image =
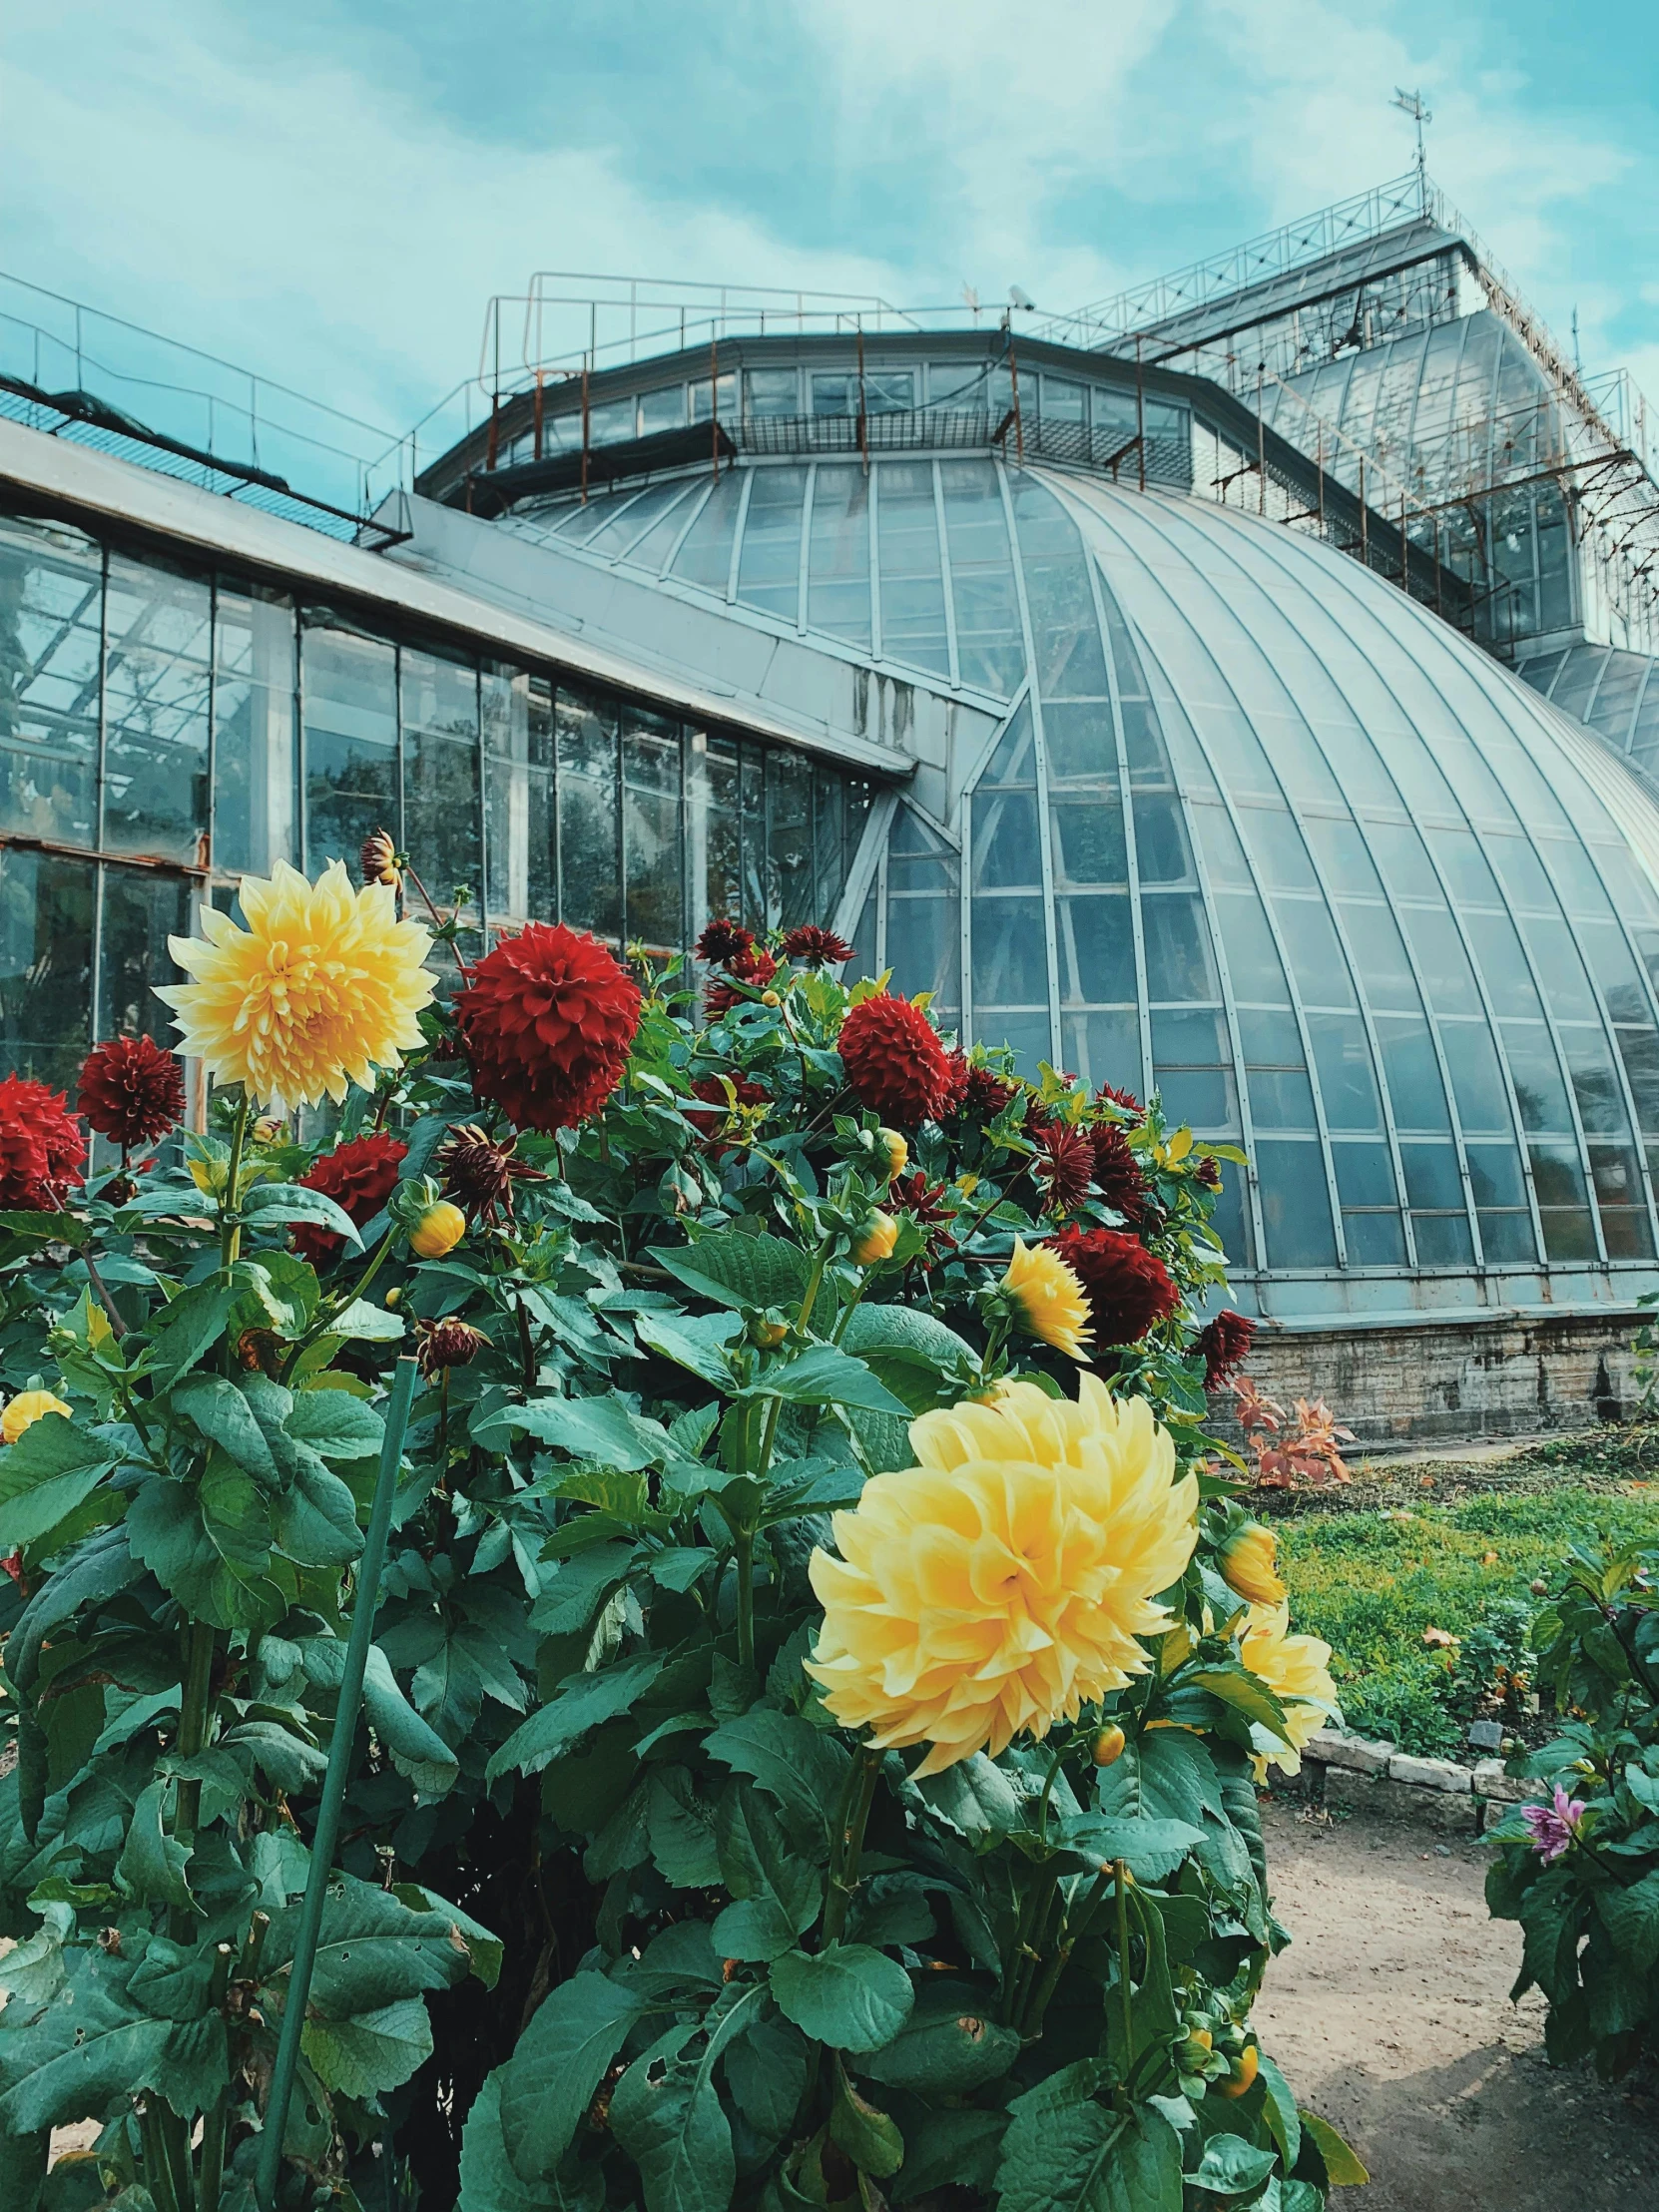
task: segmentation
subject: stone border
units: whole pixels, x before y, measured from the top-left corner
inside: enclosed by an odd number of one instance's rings
[[[1309,1801],[1427,1828],[1437,1833],[1473,1838],[1498,1823],[1513,1805],[1542,1795],[1542,1784],[1507,1776],[1501,1758],[1485,1758],[1471,1767],[1447,1760],[1412,1757],[1387,1741],[1371,1741],[1328,1728],[1318,1732],[1303,1749],[1302,1790]]]

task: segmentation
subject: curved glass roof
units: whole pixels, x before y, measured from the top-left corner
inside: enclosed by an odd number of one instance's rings
[[[503,526],[651,576],[756,627],[814,635],[846,656],[1004,702],[994,736],[918,772],[911,792],[882,804],[852,889],[858,955],[970,1034],[1102,1082],[1160,1091],[1171,1114],[1251,1156],[1223,1200],[1227,1247],[1265,1311],[1386,1313],[1608,1299],[1615,1268],[1651,1268],[1657,1230],[1647,1151],[1659,1162],[1659,802],[1623,761],[1393,585],[1304,534],[1202,499],[1120,489],[1101,478],[964,456],[750,465],[509,521]]]
[[[1563,712],[1573,716],[1651,776],[1659,773],[1659,681],[1654,680],[1655,661],[1649,656],[1606,646],[1585,643],[1517,658],[1515,673]]]

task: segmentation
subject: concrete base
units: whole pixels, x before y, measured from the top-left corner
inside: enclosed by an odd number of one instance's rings
[[[1479,1438],[1507,1438],[1589,1427],[1631,1415],[1637,1399],[1631,1339],[1643,1316],[1615,1311],[1530,1318],[1435,1319],[1416,1326],[1276,1330],[1271,1322],[1260,1325],[1247,1370],[1262,1393],[1291,1406],[1297,1397],[1325,1397],[1341,1423],[1355,1431],[1358,1449],[1380,1450]],[[1214,1401],[1225,1432],[1232,1399],[1226,1394]]]

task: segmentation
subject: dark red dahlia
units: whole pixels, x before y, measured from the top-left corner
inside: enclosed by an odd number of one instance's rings
[[[782,950],[788,959],[816,969],[829,964],[838,964],[852,958],[854,948],[834,932],[813,923],[798,925],[785,936]]]
[[[768,1101],[771,1095],[764,1086],[741,1077],[724,1080],[717,1076],[704,1076],[694,1080],[691,1087],[694,1096],[709,1103],[704,1107],[683,1109],[686,1119],[698,1130],[717,1160],[732,1148],[716,1141],[731,1119],[731,1106],[752,1107]]]
[[[905,1177],[900,1177],[890,1184],[887,1205],[889,1210],[906,1214],[927,1234],[929,1252],[947,1253],[955,1251],[956,1240],[938,1225],[954,1221],[957,1208],[950,1201],[950,1188],[944,1183],[929,1183],[923,1172],[917,1171]]]
[[[641,990],[602,943],[563,924],[530,923],[520,934],[502,939],[472,970],[454,1005],[478,1095],[500,1104],[515,1124],[549,1133],[578,1123],[600,1109],[621,1079],[640,1018]]]
[[[1237,1373],[1249,1356],[1257,1326],[1254,1320],[1224,1308],[1200,1331],[1193,1348],[1206,1362],[1205,1387],[1212,1392],[1219,1389]]]
[[[81,1067],[78,1109],[95,1132],[119,1144],[124,1154],[135,1146],[157,1142],[181,1121],[185,1107],[184,1075],[177,1059],[146,1036],[116,1038],[95,1048]]]
[[[1223,1186],[1221,1164],[1213,1154],[1199,1154],[1194,1169],[1195,1180],[1206,1189],[1219,1192]]]
[[[939,1109],[939,1118],[946,1119],[962,1110],[967,1092],[970,1070],[966,1054],[959,1046],[946,1053],[948,1089]]]
[[[712,1022],[738,1006],[755,1002],[752,994],[762,992],[773,983],[779,968],[779,962],[767,951],[750,949],[736,952],[727,960],[725,979],[712,983],[705,995],[706,1018]]]
[[[70,1112],[67,1097],[44,1084],[13,1075],[0,1082],[0,1209],[41,1212],[56,1210],[69,1189],[82,1183],[87,1144]]]
[[[922,1121],[938,1118],[953,1090],[952,1071],[942,1044],[922,1011],[904,999],[880,993],[863,1000],[846,1015],[838,1044],[847,1079],[862,1104],[895,1125],[912,1128]]]
[[[984,1065],[968,1064],[965,1071],[959,1109],[966,1119],[978,1126],[994,1121],[1002,1113],[1016,1093],[1017,1085]]]
[[[424,1378],[430,1382],[446,1369],[468,1366],[489,1344],[489,1339],[480,1331],[461,1320],[451,1317],[432,1322],[417,1321],[417,1363]]]
[[[1103,1086],[1096,1094],[1096,1105],[1115,1105],[1127,1114],[1139,1118],[1143,1109],[1136,1095],[1126,1088]]]
[[[697,940],[695,951],[697,959],[712,965],[725,965],[735,957],[753,950],[756,942],[753,932],[743,924],[724,918],[715,918],[708,923]]]
[[[359,1229],[381,1211],[394,1191],[407,1148],[401,1141],[384,1134],[377,1133],[345,1143],[316,1161],[298,1180],[302,1187],[316,1190],[333,1199]],[[310,1224],[298,1224],[292,1231],[296,1251],[314,1266],[321,1267],[336,1258],[343,1246],[342,1237]]]
[[[1089,1298],[1097,1349],[1136,1344],[1180,1307],[1181,1295],[1162,1261],[1135,1237],[1101,1227],[1085,1232],[1069,1227],[1052,1239],[1052,1250],[1077,1273]]]
[[[443,1175],[445,1192],[472,1218],[487,1225],[502,1217],[511,1220],[513,1213],[513,1183],[523,1180],[545,1180],[544,1174],[516,1156],[516,1137],[502,1144],[474,1123],[457,1125],[437,1153],[437,1164]]]
[[[1144,1228],[1148,1216],[1150,1194],[1140,1165],[1120,1124],[1102,1122],[1089,1130],[1094,1160],[1093,1180],[1102,1199],[1134,1229]]]
[[[1072,1212],[1088,1194],[1093,1178],[1094,1153],[1089,1132],[1077,1126],[1060,1123],[1046,1127],[1038,1138],[1034,1169],[1044,1192],[1048,1208],[1058,1216]]]

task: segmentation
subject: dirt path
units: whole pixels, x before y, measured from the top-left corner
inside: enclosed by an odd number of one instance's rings
[[[1374,2177],[1367,2188],[1335,2193],[1337,2212],[1659,2212],[1659,2096],[1548,2068],[1542,2053],[1543,2002],[1534,1990],[1516,2007],[1506,1997],[1520,1958],[1519,1929],[1488,1920],[1481,1891],[1487,1857],[1473,1842],[1438,1853],[1428,1837],[1365,1823],[1314,1824],[1276,1806],[1264,1812],[1277,1913],[1297,1939],[1270,1969],[1257,2014],[1265,2041],[1308,2106],[1330,2119],[1356,2147]]]

